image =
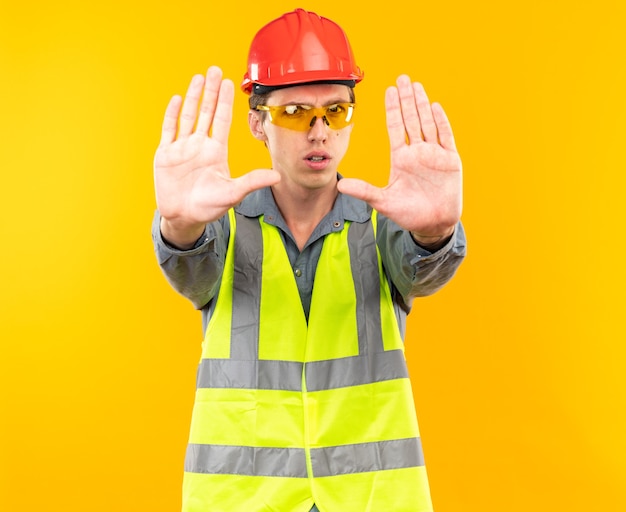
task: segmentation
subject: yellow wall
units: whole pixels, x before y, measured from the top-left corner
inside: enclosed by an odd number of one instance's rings
[[[383,107],[384,89],[403,71],[424,82],[432,100],[443,102],[453,126],[465,167],[465,223],[469,238],[469,256],[453,282],[439,294],[416,302],[407,343],[434,500],[437,512],[626,511],[625,277],[623,260],[625,95],[624,62],[624,1],[427,2],[352,3],[318,0],[300,4],[335,19],[347,30],[366,78],[358,88],[358,119],[343,173],[384,184],[389,166]],[[0,511],[177,511],[200,336],[200,314],[167,286],[154,260],[149,230],[154,207],[151,167],[164,108],[171,94],[184,92],[190,76],[218,63],[238,83],[252,35],[263,23],[297,6],[294,2],[109,1],[7,2],[0,11]],[[268,163],[263,147],[247,133],[245,96],[238,92],[230,155],[234,175]]]

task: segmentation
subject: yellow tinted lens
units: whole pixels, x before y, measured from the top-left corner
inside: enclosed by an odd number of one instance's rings
[[[271,107],[270,111],[271,117],[271,122],[279,126],[293,130],[304,131],[308,130],[316,109],[307,106],[299,105],[285,105],[287,106]]]
[[[314,121],[318,118],[322,118],[326,120],[326,124],[332,129],[340,129],[349,125],[352,121],[353,110],[355,105],[351,103],[339,103],[317,108],[306,105],[258,106],[257,110],[265,111],[269,112],[270,120],[275,125],[297,131],[308,131],[314,125]]]
[[[352,119],[354,104],[348,103],[341,103],[327,106],[325,116],[328,121],[329,126],[333,129],[339,129],[348,126],[352,121]]]

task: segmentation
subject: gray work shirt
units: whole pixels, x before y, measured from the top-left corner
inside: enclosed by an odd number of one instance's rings
[[[462,224],[458,224],[453,235],[445,246],[433,253],[416,244],[408,231],[404,230],[379,213],[378,218],[377,242],[386,274],[391,286],[396,314],[401,331],[404,337],[406,315],[410,309],[414,297],[431,295],[445,285],[453,276],[466,254],[466,243]],[[229,219],[227,215],[207,226],[203,235],[191,250],[178,250],[167,243],[160,234],[160,216],[158,210],[154,217],[152,233],[158,263],[172,287],[191,301],[196,308],[202,310],[204,329],[208,323],[219,287],[230,231]],[[346,221],[365,222],[371,217],[371,208],[364,202],[347,195],[339,194],[331,211],[325,216],[314,230],[301,252],[275,202],[270,188],[264,188],[248,195],[235,209],[239,213],[249,217],[258,217],[264,214],[264,221],[279,228],[292,267],[305,314],[308,319],[316,267],[321,251],[325,235],[342,230]]]

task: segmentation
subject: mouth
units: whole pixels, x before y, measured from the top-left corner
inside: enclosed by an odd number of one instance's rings
[[[330,159],[329,155],[328,155],[324,153],[314,153],[306,156],[305,159],[306,160],[313,163],[318,163],[323,162]]]

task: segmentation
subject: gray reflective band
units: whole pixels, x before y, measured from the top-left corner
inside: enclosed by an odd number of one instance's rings
[[[199,366],[197,384],[198,388],[261,389],[269,390],[302,391],[302,373],[303,363],[298,362],[266,360],[246,361],[227,359],[202,359]]]
[[[378,471],[423,466],[424,460],[420,438],[410,438],[397,440],[339,446],[326,448],[311,449],[311,458],[314,476],[321,477],[345,474]]]
[[[307,478],[306,458],[304,449],[286,448],[274,448],[197,444],[188,444],[185,462],[185,472],[209,474],[231,474],[252,476]],[[420,438],[405,439],[311,449],[311,459],[314,477],[322,477],[424,466],[424,460]]]
[[[249,219],[241,215],[237,215],[237,224],[236,228],[233,285],[233,305],[231,329],[231,359],[253,360],[258,359],[259,325],[261,288],[261,272],[263,256],[263,246],[262,235],[258,219]]]
[[[195,444],[188,444],[185,462],[185,472],[212,474],[234,474],[239,475],[301,478],[307,478],[306,459],[304,449],[284,448],[266,448],[238,446]]]
[[[384,351],[380,311],[380,276],[378,266],[376,243],[371,223],[358,223],[354,222],[349,226],[348,237],[348,243],[350,250],[350,263],[354,280],[356,299],[356,310],[359,346],[359,354],[363,354],[375,352],[380,352]]]
[[[269,360],[245,361],[226,359],[202,359],[199,366],[197,384],[197,388],[262,389],[268,390],[301,391],[303,363],[298,362]],[[327,390],[409,377],[403,353],[399,349],[365,356],[359,356],[305,363],[307,388],[308,392]]]
[[[306,379],[308,391],[318,391],[366,384],[402,378],[408,378],[408,372],[404,356],[401,350],[394,350],[385,352],[360,356],[306,363]]]

